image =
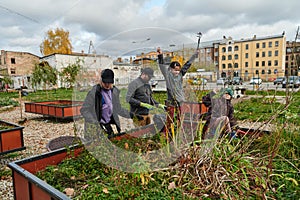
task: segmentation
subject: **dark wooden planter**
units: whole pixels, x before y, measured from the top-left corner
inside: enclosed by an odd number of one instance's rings
[[[0,120],[0,125],[3,126],[7,126],[7,129],[0,129],[0,155],[13,152],[16,151],[23,150],[25,149],[24,144],[23,135],[23,131],[24,127],[11,123]]]
[[[59,100],[54,101],[34,102],[25,103],[25,112],[33,113],[37,114],[41,114],[45,116],[53,117],[58,118],[63,118],[61,119],[68,118],[77,117],[81,116],[80,109],[82,106],[83,102],[81,101],[60,100]]]

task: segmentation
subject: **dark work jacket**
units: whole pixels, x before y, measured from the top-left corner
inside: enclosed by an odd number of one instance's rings
[[[89,91],[80,110],[81,113],[84,118],[86,123],[88,123],[99,124],[102,117],[102,97],[101,90],[104,88],[101,88],[100,84],[97,84]],[[126,118],[130,118],[130,115],[128,111],[121,106],[119,97],[120,93],[120,91],[114,86],[112,89],[112,96],[113,112],[112,117],[114,120],[117,126],[120,127],[120,124],[119,115]]]
[[[237,125],[237,122],[234,116],[234,108],[231,102],[231,100],[227,100],[222,97],[214,98],[216,99],[212,98],[217,94],[213,91],[208,94],[204,96],[203,95],[202,102],[207,108],[208,106],[208,111],[205,116],[206,124],[209,124],[212,116],[215,117],[227,116],[229,118],[230,126],[233,127]],[[224,105],[227,107],[223,108],[220,108],[220,106],[218,106],[218,104],[224,106]],[[215,105],[214,109],[213,107],[213,100],[215,104]],[[218,103],[218,101],[222,101],[224,103]]]
[[[130,112],[132,116],[131,117],[135,115],[148,115],[149,113],[149,109],[140,106],[140,102],[146,103],[152,105],[156,105],[159,103],[153,99],[152,94],[151,85],[150,87],[149,83],[144,82],[142,78],[139,77],[129,83],[126,97],[126,101],[130,104]]]

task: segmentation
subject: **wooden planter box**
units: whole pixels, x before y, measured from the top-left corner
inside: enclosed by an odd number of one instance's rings
[[[58,118],[63,118],[61,119],[68,118],[77,117],[81,116],[80,109],[82,106],[83,102],[81,101],[60,100],[55,100],[57,101],[53,101],[35,102],[25,103],[25,112],[33,113],[37,114],[41,114],[45,116],[53,117]]]
[[[34,175],[39,171],[44,170],[47,166],[52,165],[57,165],[65,159],[71,156],[78,156],[82,152],[84,148],[79,145],[74,145],[67,149],[63,147],[53,151],[36,156],[9,163],[8,165],[12,171],[13,184],[14,192],[14,200],[28,200],[37,199],[50,200],[59,199],[57,200],[66,199],[71,199],[63,193],[53,187],[45,182]],[[120,134],[115,136],[110,140],[121,140],[125,138],[139,137],[145,134],[151,133],[155,133],[156,130],[154,125],[152,124],[132,130],[127,133]],[[68,154],[70,150],[75,153]]]
[[[6,127],[7,125],[7,129],[0,129],[0,155],[13,152],[16,151],[23,150],[25,149],[24,144],[23,135],[23,131],[24,127],[11,123],[0,120],[0,126]]]
[[[9,163],[8,166],[12,169],[12,173],[14,193],[14,200],[37,200],[41,199],[46,200],[52,200],[57,199],[61,200],[66,199],[70,199],[68,196],[53,187],[37,177],[33,175],[39,171],[44,170],[47,166],[52,165],[57,165],[65,159],[71,156],[78,156],[83,149],[77,145],[70,147],[70,149],[63,148],[36,156],[32,157]],[[73,150],[74,153],[69,154],[70,150]]]

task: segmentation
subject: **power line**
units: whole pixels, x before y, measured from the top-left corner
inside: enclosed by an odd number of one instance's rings
[[[40,22],[32,18],[22,14],[16,11],[12,10],[11,9],[4,6],[0,5],[0,9],[1,8],[9,12],[20,16],[27,19],[28,20],[29,20],[38,24],[40,24]]]

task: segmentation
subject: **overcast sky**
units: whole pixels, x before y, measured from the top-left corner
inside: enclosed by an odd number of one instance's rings
[[[12,51],[19,51],[32,53],[42,57],[39,46],[45,38],[45,34],[49,29],[62,28],[70,32],[70,37],[74,52],[89,52],[90,41],[92,41],[97,54],[107,54],[113,56],[121,56],[137,50],[144,51],[160,46],[168,50],[181,47],[188,43],[194,43],[197,47],[197,33],[202,32],[201,42],[222,39],[223,36],[230,36],[234,39],[251,38],[254,34],[258,37],[278,35],[285,31],[287,40],[291,41],[295,39],[297,28],[300,24],[300,17],[299,13],[300,5],[299,0],[221,0],[105,0],[33,0],[29,1],[21,0],[0,0],[0,49]]]

